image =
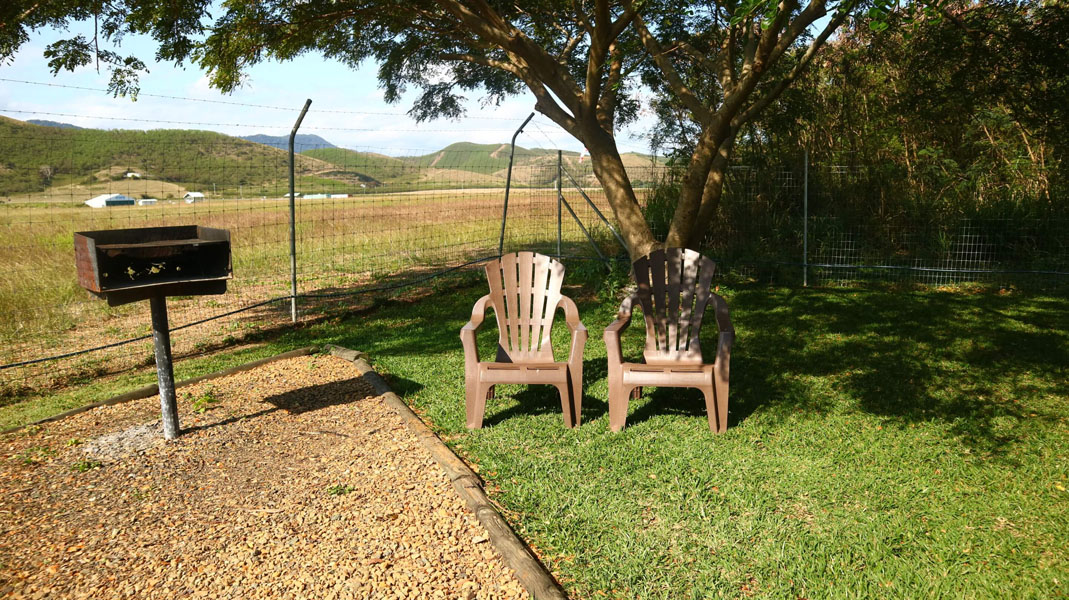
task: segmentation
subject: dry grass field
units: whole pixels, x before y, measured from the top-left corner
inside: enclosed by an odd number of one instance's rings
[[[0,323],[0,365],[63,354],[149,334],[148,311],[143,302],[114,308],[77,287],[71,234],[77,231],[194,224],[231,230],[234,277],[225,295],[169,299],[172,328],[290,294],[289,201],[284,198],[211,199],[193,204],[163,200],[157,205],[93,209],[68,199],[84,197],[53,189],[53,194],[0,204],[0,221],[7,243],[0,247],[0,260],[9,275],[0,279],[0,308],[6,316]],[[432,271],[496,253],[501,223],[503,189],[480,188],[355,195],[348,198],[298,199],[296,206],[298,289],[301,294],[334,293],[415,270]],[[60,386],[83,377],[152,362],[147,342],[33,367],[0,370],[0,387],[7,395]],[[511,190],[505,250],[555,245],[557,212],[555,188]],[[229,318],[188,329],[173,337],[177,353],[240,339],[245,332],[289,321],[288,302],[275,302]],[[565,195],[589,229],[597,220],[576,191]],[[566,211],[562,234],[567,242],[586,243]],[[607,214],[609,209],[599,194],[586,190]],[[341,300],[321,299],[318,304],[339,304]],[[152,183],[138,180],[141,190]]]

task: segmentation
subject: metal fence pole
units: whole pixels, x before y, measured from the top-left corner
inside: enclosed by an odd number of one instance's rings
[[[803,286],[808,287],[808,149],[805,149],[804,154],[803,179]]]
[[[601,261],[605,262],[608,268],[608,261],[599,248],[597,244],[579,218],[574,210],[566,200],[564,200],[563,196],[559,196],[559,200],[569,212],[584,235],[598,256]]]
[[[562,151],[558,149],[557,156],[557,205],[557,258],[559,261],[562,257],[562,178],[563,174],[562,161]]]
[[[295,158],[294,147],[296,134],[311,103],[311,99],[307,99],[305,104],[289,136],[289,184],[290,238],[291,294],[291,316],[292,322],[297,323],[297,296],[298,292],[297,281],[296,236],[295,195]]]
[[[614,236],[625,252],[628,251],[628,246],[621,236],[601,211],[585,192],[580,184],[575,179],[570,172],[563,171],[569,178],[572,184],[599,218],[606,226]]]
[[[536,113],[532,112],[525,120],[516,131],[512,137],[509,164],[507,174],[504,202],[501,226],[499,242],[499,255],[503,254],[503,248],[508,208],[508,203],[511,185],[511,178],[513,165],[515,145],[516,139]]]

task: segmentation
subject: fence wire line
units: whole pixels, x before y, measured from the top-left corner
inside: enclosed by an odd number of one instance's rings
[[[223,100],[197,98],[151,93],[139,91],[137,97],[146,97],[193,102],[236,106],[283,111],[293,113],[296,109],[292,106],[285,107]],[[363,111],[312,108],[309,112],[314,113],[405,117],[410,116],[405,112]],[[4,78],[0,78],[0,81],[39,86],[109,93],[107,89],[45,82],[41,82]],[[498,117],[483,115],[476,116],[460,116],[459,119],[496,120],[514,122],[516,118]]]
[[[32,115],[53,116],[71,118],[96,119],[114,121],[177,125],[190,125],[220,127],[234,127],[278,129],[291,129],[292,124],[273,125],[269,124],[223,123],[167,120],[156,118],[117,117],[82,115],[75,114],[24,110],[9,108],[0,109],[4,112]],[[302,130],[334,131],[343,132],[379,132],[382,128],[357,128],[303,126]],[[454,133],[454,130],[425,128],[411,129],[390,128],[394,132]],[[495,132],[509,132],[513,129],[504,128],[482,129],[466,129],[466,132],[490,133]]]
[[[0,394],[10,386],[45,389],[86,373],[108,372],[141,362],[133,344],[147,341],[147,312],[131,306],[108,308],[76,286],[70,237],[71,231],[195,224],[231,229],[235,278],[224,296],[171,298],[169,310],[186,334],[173,338],[177,352],[291,321],[285,302],[296,297],[305,316],[350,309],[337,299],[416,285],[497,256],[504,186],[510,152],[508,144],[457,144],[430,152],[401,155],[298,144],[295,166],[298,294],[289,292],[288,158],[275,148],[202,136],[200,132],[86,132],[55,137],[0,135],[0,152],[10,163],[0,173],[0,225],[8,242],[0,251],[8,277],[0,279],[0,308],[8,317],[0,326]],[[934,225],[921,220],[876,220],[863,195],[867,170],[857,166],[817,165],[810,167],[810,219],[802,219],[803,178],[798,168],[737,165],[730,168],[720,212],[703,249],[727,271],[751,278],[799,282],[806,267],[815,283],[836,284],[890,276],[916,283],[1062,281],[1069,275],[1069,239],[1057,220],[944,219]],[[616,238],[596,213],[613,214],[587,159],[579,153],[536,148],[551,137],[536,119],[531,134],[518,138],[503,251],[531,250],[566,257],[598,259],[582,228],[606,257],[618,257]],[[655,233],[663,237],[665,225],[649,210],[659,186],[671,181],[671,171],[658,159],[630,156],[627,169]],[[115,193],[146,206],[85,207],[86,198]],[[808,259],[803,258],[803,222],[810,226]],[[565,201],[577,218],[561,210]]]
[[[325,294],[300,294],[296,296],[297,300],[304,298],[335,298],[390,291],[414,286],[477,264],[500,258],[499,254],[478,259],[406,282],[397,284]],[[90,353],[114,348],[136,342],[152,339],[152,333],[142,336],[105,345],[54,356],[4,365],[0,365],[1,370],[68,358]],[[185,329],[237,314],[276,302],[283,302],[293,299],[291,295],[274,298],[238,309],[206,318],[198,321],[169,328],[169,333]]]
[[[26,366],[51,361],[63,359],[114,348],[141,341],[152,339],[152,333],[143,336],[132,338],[109,344],[49,357],[41,358],[10,364],[0,365],[0,370]],[[225,313],[216,315],[194,322],[168,328],[168,332],[174,332],[251,310],[274,302],[288,300],[291,296],[271,299],[238,309]]]

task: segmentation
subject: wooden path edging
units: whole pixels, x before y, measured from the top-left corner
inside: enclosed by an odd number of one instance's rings
[[[490,540],[505,562],[514,572],[522,585],[535,600],[568,600],[562,589],[526,544],[513,530],[493,506],[485,492],[481,480],[462,459],[453,452],[411,409],[404,401],[393,392],[385,381],[366,360],[367,354],[334,345],[327,345],[323,350],[353,363],[364,378],[384,400],[402,419],[438,462],[457,491],[489,534]]]
[[[158,384],[151,384],[102,401],[82,406],[26,424],[13,427],[0,431],[0,435],[16,432],[27,427],[35,426],[55,421],[100,407],[115,405],[146,398],[158,394]],[[316,346],[309,346],[271,356],[200,376],[187,379],[176,383],[174,388],[178,388],[252,369],[272,362],[312,354],[320,349]]]

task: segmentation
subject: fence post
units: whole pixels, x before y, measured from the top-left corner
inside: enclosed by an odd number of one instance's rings
[[[503,248],[506,224],[507,220],[508,203],[510,191],[515,145],[516,139],[536,113],[532,112],[525,120],[516,131],[512,137],[509,164],[507,174],[503,211],[499,242],[499,255],[503,254]]]
[[[808,149],[804,149],[804,155],[803,178],[803,287],[808,287]]]
[[[296,237],[295,206],[295,158],[294,147],[296,134],[311,103],[311,99],[307,99],[296,122],[291,131],[289,138],[289,190],[290,236],[291,290],[291,318],[293,323],[297,323],[297,297],[298,293],[297,280]]]
[[[572,184],[581,195],[594,212],[606,226],[614,236],[625,252],[629,251],[627,244],[601,211],[585,192],[580,184],[575,179],[570,172],[563,171],[569,178]]]
[[[557,156],[557,205],[557,256],[558,262],[562,257],[562,178],[563,174],[562,161],[562,151],[558,149]]]
[[[563,196],[559,196],[560,201],[569,212],[584,235],[598,256],[600,260],[604,262],[608,270],[609,264],[608,260],[600,250],[596,243],[573,209],[567,201],[563,199]]]

